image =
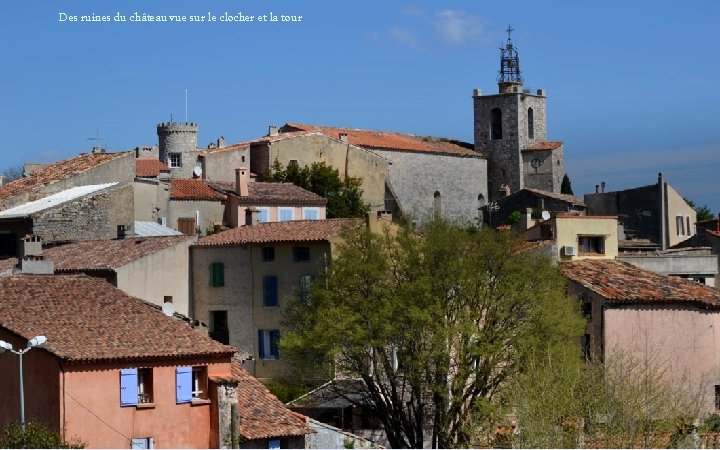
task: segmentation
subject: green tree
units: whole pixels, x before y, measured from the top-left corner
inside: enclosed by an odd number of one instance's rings
[[[568,175],[564,174],[561,184],[561,193],[563,194],[574,195],[571,185],[571,182]]]
[[[271,167],[264,177],[264,181],[275,182],[289,182],[310,191],[327,199],[327,218],[364,217],[368,210],[367,205],[363,203],[362,198],[361,179],[352,177],[342,180],[338,170],[328,165],[324,162],[315,162],[310,167],[306,166],[300,167],[296,164],[291,164],[286,168],[276,159]]]
[[[710,209],[707,205],[698,206],[695,202],[687,198],[683,198],[688,205],[696,211],[696,221],[702,221],[711,220],[715,218]]]
[[[46,448],[50,449],[55,448],[59,448],[78,449],[85,448],[85,444],[76,440],[69,442],[64,441],[58,432],[52,431],[42,424],[30,421],[26,425],[24,432],[19,423],[10,423],[5,429],[0,442],[0,448]]]
[[[511,234],[464,228],[438,220],[428,223],[421,236],[405,228],[395,233],[373,234],[363,227],[345,232],[326,278],[312,284],[310,303],[295,301],[289,306],[284,323],[286,329],[281,344],[285,353],[295,365],[334,365],[337,373],[362,378],[366,397],[380,418],[392,448],[412,448],[430,444],[444,448],[469,445],[474,423],[493,417],[502,393],[524,360],[542,348],[553,352],[577,341],[583,325],[573,302],[565,296],[563,278],[548,260],[538,255],[511,251],[516,243]]]

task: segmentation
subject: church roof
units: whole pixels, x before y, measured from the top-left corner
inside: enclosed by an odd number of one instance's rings
[[[563,141],[540,141],[528,145],[523,148],[522,151],[540,151],[553,150],[558,148],[563,145]]]
[[[452,156],[472,157],[483,158],[481,154],[475,151],[473,144],[451,139],[435,137],[422,136],[394,132],[367,130],[293,123],[287,123],[281,130],[280,136],[288,132],[317,131],[335,139],[340,139],[340,135],[347,135],[347,142],[353,145],[370,149],[392,150],[436,154],[442,154]]]

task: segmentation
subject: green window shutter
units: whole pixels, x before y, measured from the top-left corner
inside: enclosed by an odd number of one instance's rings
[[[210,264],[210,282],[211,286],[216,287],[220,287],[224,286],[224,264],[220,262]]]

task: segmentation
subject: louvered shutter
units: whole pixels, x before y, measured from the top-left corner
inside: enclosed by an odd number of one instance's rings
[[[186,403],[192,401],[192,367],[176,367],[176,403]]]
[[[264,359],[266,355],[265,356],[264,335],[264,330],[260,329],[259,331],[258,329],[258,354],[260,359]]]
[[[120,374],[120,398],[121,406],[136,406],[138,402],[138,372],[136,368],[132,368],[130,369],[121,369]]]

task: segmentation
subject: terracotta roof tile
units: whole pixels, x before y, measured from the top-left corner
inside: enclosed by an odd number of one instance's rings
[[[540,141],[528,145],[523,148],[522,151],[536,151],[549,150],[553,150],[562,146],[564,142],[558,141]]]
[[[442,138],[419,136],[394,132],[379,131],[332,127],[292,123],[288,123],[285,127],[289,130],[318,131],[335,139],[340,139],[340,134],[346,134],[348,142],[353,145],[370,149],[379,149],[441,154],[455,156],[474,157],[483,158],[481,154],[475,151],[472,144],[456,140]]]
[[[560,200],[577,205],[585,206],[584,200],[572,195],[558,193],[536,189],[530,188],[523,188],[526,190],[537,194],[542,195]]]
[[[200,238],[196,246],[216,246],[233,245],[249,243],[319,241],[326,240],[342,231],[342,229],[360,223],[360,220],[348,219],[330,219],[326,220],[306,220],[264,223],[252,226],[242,226]]]
[[[170,173],[171,169],[164,163],[154,158],[136,158],[136,177],[150,177],[157,178],[161,172]]]
[[[242,368],[239,362],[232,360],[232,376],[238,383],[238,400],[237,409],[239,417],[238,422],[238,431],[241,437],[247,440],[252,440],[276,437],[304,435],[314,432],[306,425],[304,416],[293,412],[268,391],[266,387]]]
[[[67,362],[78,363],[163,358],[228,357],[237,350],[232,347],[223,345],[193,330],[183,322],[165,316],[160,309],[127,294],[101,279],[81,274],[66,275],[14,275],[0,278],[0,326],[26,339],[45,334],[48,340],[43,348]]]
[[[237,197],[239,205],[274,205],[278,206],[287,205],[312,206],[326,206],[327,199],[302,188],[291,183],[271,182],[252,182],[248,183],[248,197],[242,197],[236,196],[234,183],[218,181],[209,181],[207,184],[217,191]]]
[[[173,179],[170,181],[171,187],[170,200],[194,200],[217,201],[221,200],[225,197],[211,188],[204,180],[198,179]]]
[[[194,240],[193,236],[166,236],[156,237],[82,241],[71,244],[45,249],[43,253],[44,259],[53,261],[57,271],[112,270],[162,250],[176,245],[182,242]]]
[[[715,309],[720,309],[720,291],[698,283],[677,277],[666,276],[642,269],[625,262],[609,260],[583,260],[560,264],[566,277],[599,294],[611,302],[622,303],[673,303],[684,302]]]
[[[129,154],[131,152],[120,152],[116,153],[84,153],[72,158],[57,162],[41,169],[36,170],[28,176],[9,183],[0,188],[0,200],[6,199],[19,194],[34,192],[52,183],[70,178],[78,174],[107,162],[120,158]]]

